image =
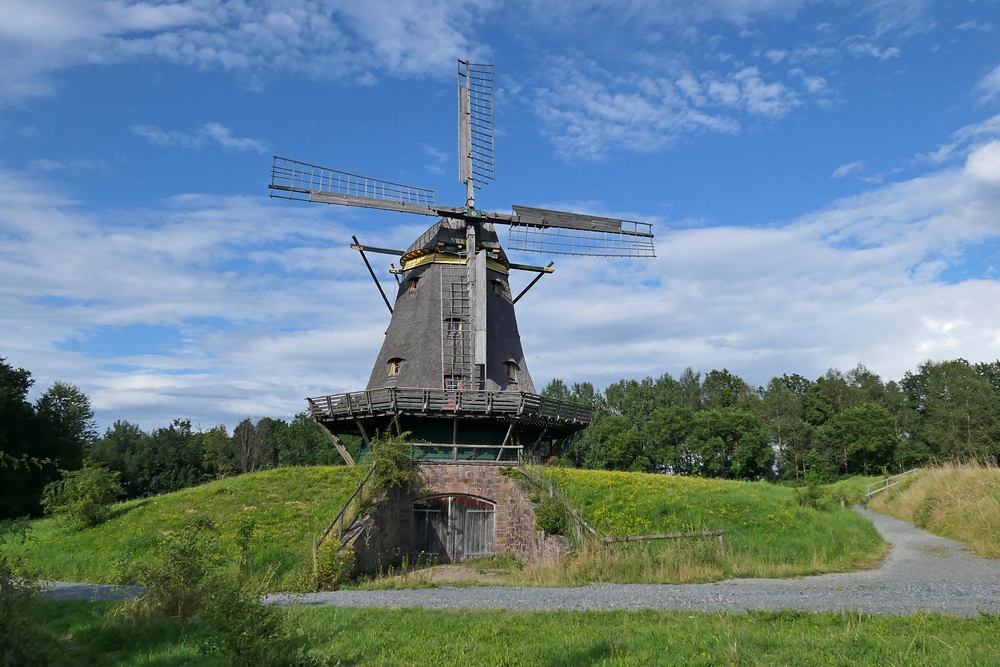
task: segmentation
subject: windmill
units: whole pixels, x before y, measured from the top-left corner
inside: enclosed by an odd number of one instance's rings
[[[495,226],[506,226],[508,249],[549,254],[625,257],[655,257],[650,224],[515,205],[510,214],[476,209],[475,193],[496,178],[494,151],[494,65],[458,61],[458,109],[459,179],[466,187],[463,207],[438,206],[433,191],[274,156],[269,187],[271,197],[431,216],[439,219],[404,251],[362,245],[355,235],[352,247],[359,251],[392,317],[366,390],[307,399],[312,416],[328,430],[348,464],[354,462],[335,434],[358,433],[367,445],[376,431],[411,431],[424,458],[474,462],[520,460],[527,452],[553,452],[560,442],[588,425],[592,407],[539,396],[531,382],[520,341],[513,305],[553,267],[511,263],[499,241]],[[391,304],[365,252],[398,255],[400,267],[390,269],[397,282],[397,296]],[[517,296],[512,295],[508,278],[511,270],[538,273]]]

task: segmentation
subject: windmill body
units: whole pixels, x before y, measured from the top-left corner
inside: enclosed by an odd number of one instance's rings
[[[433,191],[344,172],[275,156],[269,186],[272,197],[424,215],[437,220],[404,251],[355,244],[392,317],[365,390],[307,398],[312,417],[325,427],[347,463],[355,463],[337,436],[347,433],[359,434],[367,446],[377,434],[409,432],[430,496],[393,501],[399,505],[386,508],[376,542],[362,544],[339,529],[341,544],[353,544],[361,562],[368,553],[367,567],[381,567],[390,554],[433,555],[443,562],[494,553],[494,548],[531,559],[548,549],[535,536],[532,505],[511,481],[488,465],[544,459],[590,422],[593,406],[539,396],[528,371],[515,314],[515,303],[553,267],[512,263],[501,245],[495,226],[506,226],[508,249],[553,254],[630,257],[654,257],[652,232],[649,224],[513,205],[511,214],[477,210],[474,193],[496,177],[493,156],[493,66],[459,61],[459,179],[465,186],[465,206],[438,206]],[[392,302],[382,287],[366,253],[398,256],[399,268],[391,267],[398,289]],[[517,296],[512,295],[509,277],[514,270],[537,274]]]
[[[443,217],[407,249],[400,259],[401,273],[391,321],[367,386],[368,390],[395,387],[536,393],[522,351],[509,280],[510,264],[490,222],[470,223],[475,234],[468,234],[464,223]],[[475,238],[474,270],[470,271],[467,241]]]

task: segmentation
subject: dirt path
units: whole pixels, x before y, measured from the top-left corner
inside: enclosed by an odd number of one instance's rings
[[[917,611],[936,611],[968,616],[983,612],[1000,613],[1000,560],[988,560],[963,551],[962,544],[932,535],[905,522],[859,508],[858,512],[870,519],[893,548],[882,567],[873,570],[788,579],[745,579],[693,585],[599,584],[576,588],[476,587],[386,591],[343,591],[297,595],[271,595],[265,601],[270,604],[329,605],[352,607],[500,608],[514,610],[560,610],[657,609],[698,611],[772,609],[792,609],[808,611],[854,610],[870,613],[907,613]]]

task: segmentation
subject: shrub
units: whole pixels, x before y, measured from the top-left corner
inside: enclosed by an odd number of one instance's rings
[[[46,515],[61,517],[70,523],[91,527],[101,524],[107,519],[109,508],[116,498],[124,494],[119,481],[120,473],[111,471],[105,467],[85,465],[78,471],[60,471],[63,478],[45,486],[41,503]]]
[[[546,534],[559,535],[565,534],[566,520],[566,513],[565,508],[559,500],[553,497],[549,497],[541,500],[535,507],[535,529],[544,531]]]
[[[213,521],[203,516],[194,516],[179,534],[168,536],[162,547],[162,555],[156,563],[140,569],[137,579],[146,589],[145,600],[166,615],[189,618],[201,608],[203,597],[213,585],[212,578],[221,563],[219,557],[218,533]]]
[[[27,523],[23,521],[5,521],[0,523],[0,574],[0,667],[31,667],[51,664],[51,658],[45,639],[30,618],[37,599],[38,587],[30,573],[26,571],[21,560],[15,553],[11,553],[11,547],[24,543],[27,539]]]
[[[408,489],[417,485],[420,478],[413,466],[412,455],[413,446],[408,442],[409,431],[396,436],[384,435],[371,441],[371,450],[375,463],[374,482],[376,491],[387,491],[394,488]]]
[[[335,590],[350,577],[353,571],[355,560],[355,554],[351,544],[341,550],[341,542],[337,539],[325,540],[318,548],[316,556],[316,587],[320,590]]]
[[[212,634],[201,646],[204,653],[225,653],[237,665],[272,665],[293,663],[287,654],[290,634],[285,613],[280,608],[261,605],[262,588],[251,583],[249,579],[230,577],[216,583],[204,597],[198,618],[205,622]]]

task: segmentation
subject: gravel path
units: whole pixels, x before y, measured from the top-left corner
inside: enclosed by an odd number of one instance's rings
[[[649,609],[704,611],[729,611],[793,609],[807,611],[853,610],[868,613],[909,613],[917,611],[936,611],[971,617],[981,611],[1000,613],[1000,560],[988,560],[964,551],[961,543],[934,536],[907,523],[863,509],[854,509],[872,521],[892,548],[883,566],[874,570],[788,579],[738,579],[709,584],[670,585],[622,584],[596,584],[577,588],[481,587],[383,591],[339,591],[297,595],[277,594],[266,597],[265,603],[279,605],[329,605],[345,607],[403,607],[532,610],[582,610]]]

